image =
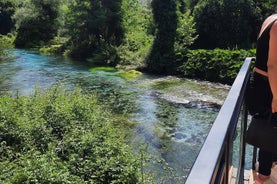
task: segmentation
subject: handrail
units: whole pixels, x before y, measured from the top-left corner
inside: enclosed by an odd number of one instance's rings
[[[246,87],[250,75],[250,71],[251,61],[255,58],[251,57],[247,57],[244,62],[233,84],[223,105],[220,110],[216,119],[206,139],[194,164],[186,181],[186,184],[202,184],[229,183],[231,177],[229,171],[232,165],[233,140],[235,136],[235,131],[239,121],[240,115],[241,110],[243,110],[243,119],[241,127],[241,136],[242,134],[240,157],[238,172],[238,180],[244,180],[243,179],[244,164],[245,150],[245,144],[244,137],[246,129],[247,123],[247,111],[244,107],[244,95]],[[238,181],[238,183],[243,183],[240,181]]]

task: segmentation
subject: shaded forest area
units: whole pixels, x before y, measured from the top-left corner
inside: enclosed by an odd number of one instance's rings
[[[256,39],[259,28],[264,18],[273,13],[275,9],[275,2],[270,0],[151,0],[46,0],[0,0],[0,34],[7,35],[17,48],[36,48],[45,53],[63,54],[75,58],[81,58],[99,65],[134,68],[158,74],[175,74],[187,77],[192,75],[191,70],[184,71],[184,66],[188,65],[188,54],[192,50],[203,49],[207,51],[218,49],[233,51],[238,50],[250,50],[255,48]],[[249,54],[243,55],[238,59],[242,60]],[[231,83],[228,81],[214,81],[216,82]],[[228,54],[221,59],[229,58]]]

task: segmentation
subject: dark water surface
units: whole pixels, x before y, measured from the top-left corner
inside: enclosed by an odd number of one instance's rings
[[[229,86],[196,81],[167,76],[168,77],[143,74],[132,80],[122,77],[115,72],[110,72],[105,70],[94,72],[91,71],[92,66],[83,62],[71,60],[56,56],[45,56],[33,51],[21,50],[11,50],[10,52],[14,55],[13,59],[0,62],[0,92],[17,92],[21,94],[27,94],[33,92],[37,84],[43,89],[47,88],[54,84],[61,84],[65,86],[73,87],[77,85],[93,91],[97,91],[104,101],[110,101],[114,103],[112,108],[126,114],[130,115],[130,118],[139,123],[134,127],[130,144],[136,149],[143,149],[150,153],[151,157],[147,168],[157,172],[157,180],[162,183],[163,178],[169,183],[182,183],[185,179],[198,154],[201,147],[215,119],[219,109],[228,93]]]

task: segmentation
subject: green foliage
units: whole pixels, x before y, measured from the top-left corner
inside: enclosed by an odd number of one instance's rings
[[[69,40],[65,37],[63,37],[57,36],[52,39],[51,39],[47,45],[45,45],[39,49],[39,52],[46,55],[61,54],[63,53],[63,48],[64,50],[63,45]]]
[[[152,6],[156,28],[155,40],[150,54],[147,60],[147,64],[148,70],[156,73],[167,74],[174,74],[175,70],[183,59],[188,48],[194,41],[196,38],[195,31],[195,24],[192,16],[189,15],[189,11],[186,12],[185,5],[184,1],[174,1],[170,0],[161,2],[156,0],[152,1]]]
[[[39,52],[43,54],[48,55],[58,54],[60,53],[60,49],[62,45],[51,45],[47,47],[43,47],[39,49]]]
[[[15,27],[17,36],[15,42],[16,47],[43,47],[39,50],[45,54],[59,54],[64,53],[77,58],[85,58],[90,62],[99,65],[106,65],[122,67],[128,64],[132,68],[145,68],[151,72],[165,74],[177,74],[176,70],[186,59],[186,53],[189,48],[201,49],[212,49],[216,48],[231,49],[249,49],[255,46],[257,33],[264,18],[274,12],[276,2],[272,0],[179,0],[168,0],[164,1],[154,0],[117,0],[113,1],[101,0],[92,1],[88,0],[26,0],[22,1],[14,0],[1,0],[0,5],[0,32],[5,34]],[[0,54],[4,54],[3,50],[10,47],[6,40],[1,37]]]
[[[18,47],[33,47],[45,45],[47,43],[57,34],[58,26],[58,21],[57,21],[60,3],[60,0],[46,0],[42,1],[32,0],[27,0],[22,2],[22,3],[16,11],[14,15],[14,19],[16,23],[17,36],[14,44]]]
[[[1,183],[102,183],[136,183],[139,181],[137,173],[138,167],[137,159],[130,149],[124,142],[125,133],[118,126],[125,121],[122,117],[114,116],[97,101],[95,94],[87,94],[78,89],[71,91],[64,91],[57,87],[56,86],[44,93],[37,88],[31,96],[21,96],[13,97],[5,95],[0,97],[0,166],[1,174],[0,179]]]
[[[19,158],[18,158],[16,162],[10,162],[6,161],[0,163],[0,170],[2,171],[0,179],[1,183],[9,184],[10,183],[14,184],[31,183],[49,183],[47,184],[56,183],[63,183],[67,184],[72,183],[83,183],[85,182],[78,177],[71,174],[66,165],[58,158],[54,152],[49,152],[45,154],[41,154],[34,151],[27,154],[23,155]]]
[[[187,5],[188,5],[188,7],[192,12],[195,6],[196,6],[199,1],[202,1],[200,0],[185,0]]]
[[[260,20],[263,20],[270,15],[276,12],[276,8],[277,4],[276,5],[276,0],[254,0],[254,1],[256,5],[261,11],[262,19]]]
[[[226,34],[222,34],[222,40],[225,40],[225,44],[220,48],[244,48],[246,49],[253,48],[253,44],[256,44],[257,34],[260,28],[261,13],[258,7],[254,4],[253,0],[240,0],[236,1],[230,0],[223,0],[223,12],[222,19],[224,19],[224,29],[221,30]]]
[[[13,48],[13,44],[14,40],[15,37],[11,34],[9,34],[5,36],[0,34],[0,59],[1,61],[1,57],[6,56],[7,54],[6,49]]]
[[[118,52],[121,59],[120,64],[125,65],[133,65],[138,66],[143,65],[143,62],[150,50],[153,40],[153,36],[150,31],[151,27],[152,19],[152,15],[150,10],[148,9],[146,4],[142,4],[137,0],[123,0],[122,3],[123,24],[125,31],[125,36],[122,44],[118,48]]]
[[[93,63],[97,65],[102,65],[113,66],[115,67],[119,62],[120,58],[119,58],[116,46],[106,43],[98,46],[93,52],[93,54],[91,54],[91,58],[89,60]]]
[[[187,11],[186,13],[182,13],[181,8],[181,4],[179,4],[179,11],[177,11],[178,19],[178,23],[176,33],[175,41],[174,45],[175,59],[177,63],[178,61],[177,65],[179,65],[179,63],[183,61],[189,47],[190,46],[192,45],[197,37],[196,33],[195,24],[193,17],[188,14],[191,12]]]
[[[258,7],[254,4],[253,0],[211,0],[203,0],[198,3],[194,9],[193,13],[196,23],[197,33],[199,37],[196,42],[195,48],[209,49],[220,48],[228,49],[226,48],[251,48],[256,41],[256,37],[258,30],[257,26],[260,22],[261,15]]]
[[[121,0],[108,1],[104,0],[88,1],[90,0],[75,0],[69,4],[66,22],[67,24],[67,33],[70,38],[67,47],[70,51],[70,55],[74,57],[85,58],[91,57],[95,60],[105,63],[117,63],[118,56],[115,47],[120,45],[122,42],[124,31],[122,27],[121,6]]]
[[[206,80],[214,82],[226,83],[227,84],[232,84],[243,62],[246,57],[251,57],[255,56],[255,50],[224,50],[220,49],[210,50],[204,50],[200,49],[198,50],[189,50],[187,56],[187,60],[180,68],[181,73],[183,73],[183,76],[196,79]]]
[[[222,17],[220,15],[221,11],[222,1],[214,0],[209,0],[207,1],[200,1],[194,8],[193,15],[195,19],[196,23],[197,33],[199,34],[199,38],[196,41],[196,48],[211,48],[216,46],[218,44],[214,43],[218,40],[218,34],[220,31],[221,25],[219,25]]]
[[[14,27],[14,24],[12,19],[12,15],[14,14],[16,7],[16,1],[14,0],[1,0],[0,3],[0,34],[4,34],[4,35],[11,32]]]
[[[151,51],[147,60],[147,69],[152,72],[163,74],[168,73],[172,70],[172,63],[174,60],[175,55],[174,52],[174,46],[177,26],[178,22],[177,17],[177,12],[176,2],[172,0],[166,0],[162,1],[156,0],[152,0],[152,6],[153,16],[156,28],[155,39]]]

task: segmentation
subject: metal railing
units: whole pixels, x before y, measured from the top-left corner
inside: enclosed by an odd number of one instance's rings
[[[244,96],[247,84],[250,74],[251,63],[254,58],[252,57],[247,57],[244,62],[234,82],[222,107],[221,108],[215,121],[194,164],[186,181],[186,184],[215,184],[220,183],[225,184],[230,183],[233,175],[232,171],[236,170],[235,183],[243,183],[245,162],[245,135],[248,117],[247,110],[244,104]],[[237,135],[238,132],[240,137],[238,162],[236,168],[234,169],[233,162],[233,153],[234,139]],[[237,129],[239,126],[239,132]]]

